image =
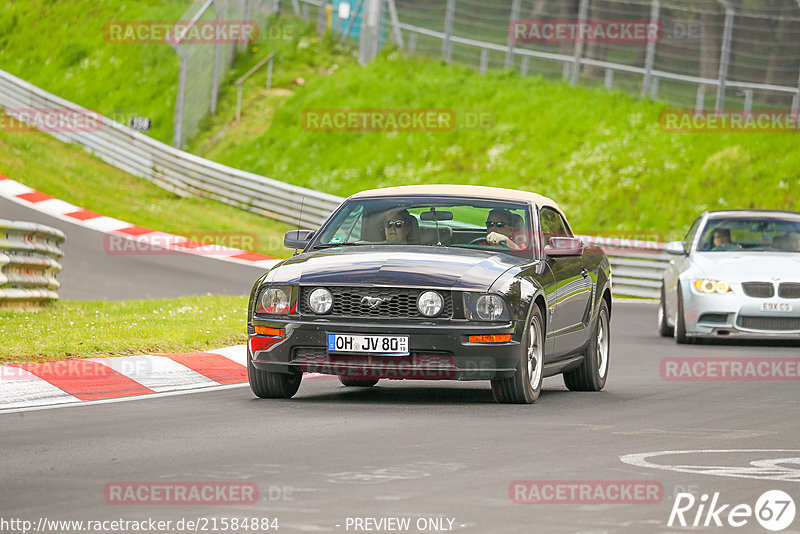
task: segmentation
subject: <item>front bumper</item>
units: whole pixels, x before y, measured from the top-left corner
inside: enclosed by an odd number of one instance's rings
[[[285,373],[300,372],[312,372],[362,378],[416,379],[435,380],[484,380],[513,376],[520,360],[520,333],[516,321],[483,324],[463,321],[440,323],[401,322],[397,321],[345,322],[338,320],[299,320],[295,321],[267,320],[254,320],[252,325],[286,329],[284,338],[255,335],[251,326],[248,347],[248,357],[255,368],[265,371]],[[329,352],[327,348],[328,333],[375,335],[403,335],[409,338],[409,356],[383,356],[375,354]],[[468,335],[511,334],[511,341],[502,343],[472,343],[468,341]],[[270,345],[258,350],[265,342]]]
[[[741,290],[722,295],[714,294],[700,294],[690,289],[684,295],[684,311],[687,337],[731,337],[761,339],[800,339],[800,300],[775,297],[769,298],[754,298],[743,295]],[[792,312],[769,312],[761,310],[761,305],[766,302],[775,304],[788,303],[793,307]]]

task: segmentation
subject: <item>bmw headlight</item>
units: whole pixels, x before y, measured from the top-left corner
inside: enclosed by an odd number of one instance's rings
[[[317,288],[312,290],[308,298],[308,306],[317,314],[326,314],[331,310],[333,303],[333,295],[327,288]]]
[[[470,320],[495,321],[501,321],[510,320],[510,314],[505,302],[501,296],[492,294],[483,294],[479,295],[468,293],[464,293],[466,318]]]
[[[262,290],[260,295],[256,312],[258,313],[277,314],[285,314],[290,313],[291,307],[291,298],[290,300],[291,290],[287,287],[269,287]]]
[[[708,294],[716,293],[720,294],[724,294],[732,290],[728,281],[707,279],[697,279],[692,282],[695,290],[701,293]]]
[[[420,313],[426,317],[436,317],[441,313],[444,306],[444,299],[437,291],[425,291],[420,294],[417,300],[417,306]]]

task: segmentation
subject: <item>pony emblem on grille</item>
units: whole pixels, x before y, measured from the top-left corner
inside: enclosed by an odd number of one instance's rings
[[[391,296],[385,298],[365,296],[361,299],[361,306],[369,306],[369,308],[374,309],[381,305],[382,303],[387,302],[393,299],[395,297]]]

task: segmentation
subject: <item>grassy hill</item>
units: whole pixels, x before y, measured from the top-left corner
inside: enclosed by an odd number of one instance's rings
[[[190,149],[201,156],[291,183],[343,196],[367,188],[408,183],[471,183],[533,190],[552,197],[564,207],[574,227],[583,232],[624,231],[661,232],[665,239],[679,236],[698,213],[706,209],[749,207],[800,209],[800,152],[795,134],[678,134],[662,132],[657,121],[666,106],[596,89],[580,88],[503,70],[481,75],[472,70],[431,60],[408,58],[396,51],[387,51],[366,69],[356,65],[353,52],[328,38],[316,39],[312,27],[285,17],[239,58],[222,91],[218,114],[204,121],[205,130],[192,141]],[[177,0],[132,2],[81,0],[71,3],[35,0],[14,3],[0,14],[0,66],[55,93],[105,113],[124,108],[154,119],[153,137],[170,139],[177,63],[168,45],[111,45],[102,39],[103,24],[109,19],[165,19],[178,17],[188,5]],[[444,132],[325,132],[304,130],[299,119],[306,109],[451,108],[460,119],[471,113],[491,117],[491,125],[483,129],[458,128]],[[234,80],[270,51],[278,51],[272,91],[264,90],[264,69],[245,84],[243,117],[236,122]],[[51,194],[72,193],[93,179],[75,170],[69,186],[51,175],[47,180],[18,163],[29,184]],[[40,149],[4,134],[0,139],[12,144],[17,161],[35,167]],[[110,215],[125,216],[126,202],[105,198],[103,207]],[[185,209],[177,202],[168,213]],[[169,223],[166,213],[152,215]],[[147,224],[168,230],[152,219]]]

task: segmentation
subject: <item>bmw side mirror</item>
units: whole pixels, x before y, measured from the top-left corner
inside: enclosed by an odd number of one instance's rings
[[[284,247],[291,249],[304,249],[305,247],[310,241],[314,235],[315,231],[311,230],[291,230],[286,233],[284,239]]]
[[[549,257],[570,256],[580,256],[583,252],[584,245],[581,239],[568,237],[551,237],[544,250],[545,255]]]
[[[676,241],[667,243],[664,247],[663,250],[666,254],[682,256],[688,254],[687,250],[686,250],[682,241]]]

